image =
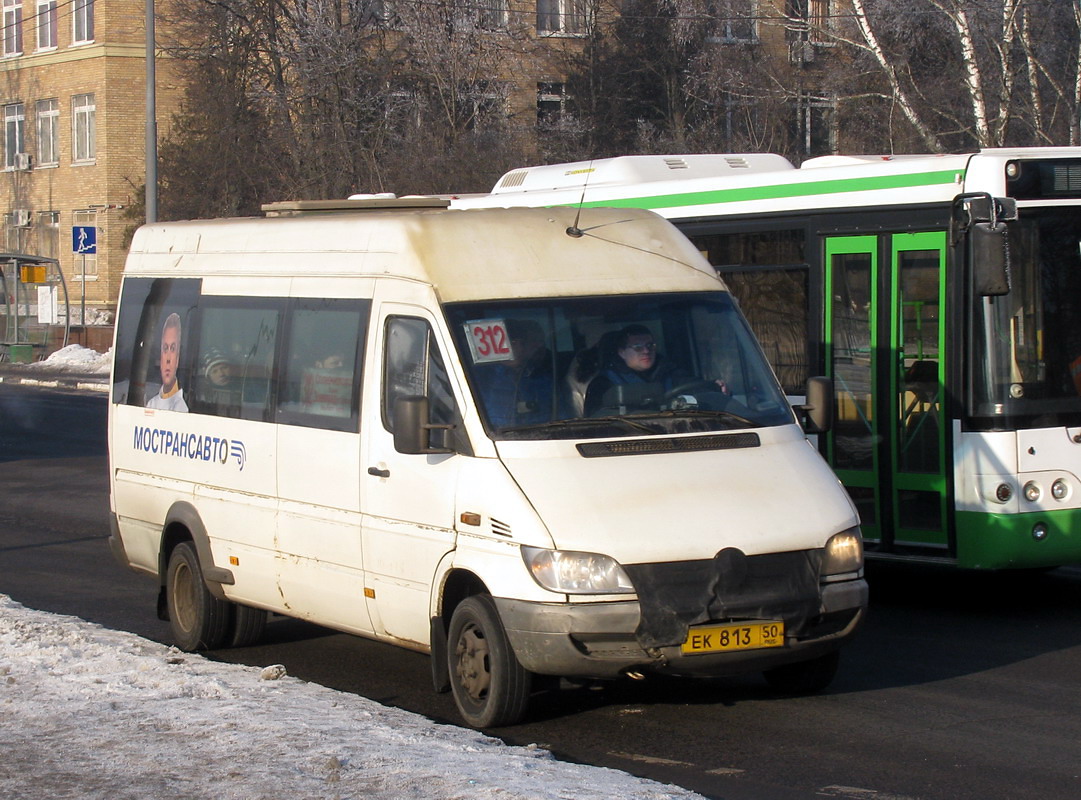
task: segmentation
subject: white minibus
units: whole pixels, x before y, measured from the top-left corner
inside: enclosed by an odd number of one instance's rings
[[[451,690],[464,721],[479,728],[522,720],[539,675],[601,681],[659,673],[702,677],[760,671],[778,691],[805,692],[823,689],[835,675],[838,648],[858,626],[868,603],[857,512],[805,433],[829,427],[829,382],[811,380],[807,406],[792,410],[727,288],[706,260],[671,224],[649,211],[601,209],[451,210],[438,198],[279,202],[266,207],[267,217],[149,224],[136,233],[127,262],[118,312],[109,427],[112,548],[120,562],[159,581],[158,614],[169,621],[177,646],[188,651],[252,644],[261,635],[269,611],[430,653],[435,689]]]

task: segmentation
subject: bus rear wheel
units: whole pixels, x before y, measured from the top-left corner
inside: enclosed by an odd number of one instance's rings
[[[247,647],[257,644],[262,637],[267,623],[268,616],[266,611],[239,604],[235,604],[233,620],[230,628],[229,647]]]
[[[488,728],[514,724],[524,717],[530,697],[532,676],[518,661],[510,645],[493,600],[488,595],[474,595],[463,600],[454,610],[449,627],[447,655],[452,692],[459,711],[466,723],[475,728]]]
[[[191,542],[182,542],[175,547],[170,555],[166,578],[166,596],[171,630],[176,646],[183,651],[190,652],[220,647],[229,635],[231,618],[229,603],[213,596],[206,586],[196,552]]]

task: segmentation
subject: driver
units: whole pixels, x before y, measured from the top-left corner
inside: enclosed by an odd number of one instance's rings
[[[584,404],[585,416],[593,415],[601,408],[605,393],[613,386],[623,384],[659,383],[666,392],[688,379],[687,375],[664,360],[662,355],[658,353],[655,340],[651,331],[645,325],[633,324],[622,328],[615,340],[615,352],[601,355],[604,360],[601,370],[588,386]]]

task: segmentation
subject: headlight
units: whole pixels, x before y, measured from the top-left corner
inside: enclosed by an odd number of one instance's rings
[[[533,578],[545,589],[566,594],[622,594],[633,593],[634,589],[627,575],[617,561],[607,555],[570,551],[548,550],[524,546],[521,550],[524,561]]]
[[[847,578],[862,571],[863,561],[863,550],[860,529],[856,527],[841,532],[834,535],[827,541],[821,566],[821,576],[826,580],[835,580],[843,577]]]

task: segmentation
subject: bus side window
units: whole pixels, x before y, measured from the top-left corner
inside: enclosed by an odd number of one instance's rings
[[[279,422],[336,430],[356,432],[359,426],[359,388],[361,383],[364,336],[367,326],[370,302],[362,300],[325,300],[303,299],[294,301],[289,311],[282,364],[278,416]]]
[[[272,395],[274,358],[281,301],[251,301],[246,298],[203,298],[200,307],[198,354],[193,371],[192,412],[264,421],[270,420],[270,399]]]
[[[447,371],[432,330],[426,320],[410,317],[389,317],[386,322],[383,380],[382,416],[384,427],[393,433],[393,414],[394,402],[398,397],[425,396],[429,401],[430,421],[435,424],[457,425],[456,430],[460,435],[459,413]]]

